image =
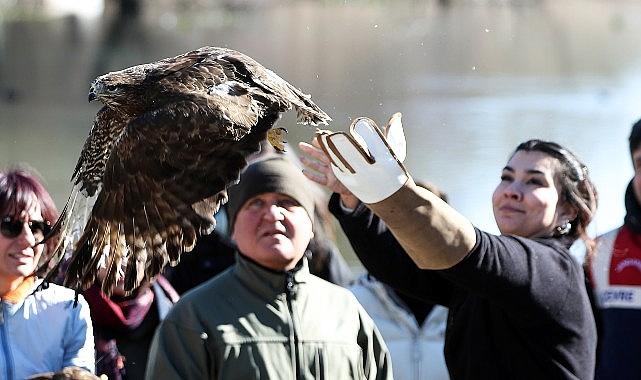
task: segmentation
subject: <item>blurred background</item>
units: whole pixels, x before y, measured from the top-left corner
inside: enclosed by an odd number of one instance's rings
[[[90,82],[100,74],[179,54],[207,45],[228,47],[248,54],[305,92],[334,119],[331,129],[345,129],[353,118],[366,115],[384,124],[392,113],[401,111],[409,144],[407,164],[416,178],[432,182],[448,193],[452,204],[481,228],[497,233],[489,200],[508,156],[519,142],[532,138],[551,139],[569,147],[585,161],[600,192],[600,207],[590,234],[602,233],[621,224],[624,216],[623,193],[633,172],[626,142],[631,124],[641,117],[641,45],[640,2],[623,0],[493,1],[448,0],[340,1],[200,0],[0,0],[0,167],[26,162],[43,176],[59,207],[63,206],[71,187],[68,181],[99,105],[86,102]],[[295,143],[313,137],[314,128],[295,125],[295,114],[289,113],[278,123],[289,130],[290,150],[299,151]],[[351,264],[357,265],[343,241],[341,246]]]

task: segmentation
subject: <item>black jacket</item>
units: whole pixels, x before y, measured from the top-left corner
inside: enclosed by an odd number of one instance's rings
[[[450,309],[445,343],[445,356],[451,379],[592,379],[594,374],[596,331],[581,267],[571,256],[567,247],[552,239],[533,240],[509,236],[495,236],[476,230],[477,244],[467,257],[452,268],[439,271],[421,270],[410,259],[384,224],[368,209],[362,205],[349,215],[342,210],[338,196],[334,194],[330,202],[330,210],[338,219],[352,246],[367,270],[379,279],[400,291],[425,300],[443,305]]]

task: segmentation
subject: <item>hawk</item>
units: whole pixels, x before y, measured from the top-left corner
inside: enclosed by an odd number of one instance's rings
[[[166,264],[177,264],[181,254],[192,250],[198,236],[210,233],[215,226],[214,214],[227,199],[226,188],[237,181],[249,155],[255,153],[282,112],[295,107],[299,122],[313,125],[326,124],[332,119],[302,92],[248,56],[226,48],[205,47],[178,56],[102,75],[91,83],[89,101],[98,100],[105,104],[97,113],[72,176],[73,190],[52,232],[61,234],[55,250],[43,267],[48,269],[47,279],[54,278],[64,260],[67,266],[64,285],[81,291],[92,284],[102,267],[106,272],[101,289],[108,294],[124,276],[124,291],[133,291],[142,281],[155,277]],[[279,129],[272,129],[273,137],[280,137]]]

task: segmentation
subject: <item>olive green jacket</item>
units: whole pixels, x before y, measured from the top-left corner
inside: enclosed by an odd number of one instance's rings
[[[267,269],[238,254],[237,263],[225,272],[188,293],[175,305],[159,328],[153,341],[147,367],[147,379],[392,379],[392,373],[389,352],[373,322],[352,294],[347,290],[325,281],[309,273],[306,259],[290,272],[277,272]]]

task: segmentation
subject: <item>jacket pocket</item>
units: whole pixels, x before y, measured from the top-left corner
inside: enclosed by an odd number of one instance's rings
[[[310,378],[321,380],[346,379],[366,379],[363,364],[363,354],[361,348],[356,344],[323,342],[318,344],[309,343],[305,345],[309,355],[313,355],[313,358],[309,358],[309,362],[314,364],[313,368],[314,372]]]

